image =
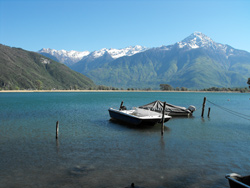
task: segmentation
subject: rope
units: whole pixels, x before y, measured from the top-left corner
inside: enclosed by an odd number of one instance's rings
[[[221,109],[226,111],[227,112],[239,117],[250,121],[249,116],[250,115],[247,115],[234,111],[221,106],[214,103],[208,100],[206,100],[215,106]]]
[[[197,111],[203,107],[201,105],[200,107],[195,110]]]

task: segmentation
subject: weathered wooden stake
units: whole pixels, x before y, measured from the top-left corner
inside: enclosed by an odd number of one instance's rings
[[[210,106],[208,109],[208,117],[210,117]]]
[[[56,124],[56,139],[58,139],[59,129],[59,121],[57,121]]]
[[[206,97],[204,97],[203,104],[201,117],[203,117],[204,113],[205,105],[206,101]]]
[[[165,112],[166,102],[164,102],[163,105],[162,117],[162,121],[161,132],[162,137],[164,133],[164,126]]]

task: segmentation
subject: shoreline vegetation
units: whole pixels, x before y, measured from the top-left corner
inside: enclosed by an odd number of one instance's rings
[[[12,89],[8,88],[0,88],[0,93],[3,92],[208,92],[229,93],[249,93],[250,91],[250,77],[247,83],[249,85],[249,89],[248,87],[232,88],[228,88],[222,87],[224,88],[214,87],[203,89],[190,89],[183,87],[177,87],[175,88],[168,84],[160,84],[160,88],[159,90],[155,90],[150,88],[139,89],[141,88],[127,88],[127,89],[111,87],[107,86],[100,85],[96,87],[86,88],[74,88],[70,87],[69,89],[60,89],[56,88],[50,89],[42,88],[38,88],[22,89],[18,88]]]
[[[0,93],[30,93],[34,92],[38,93],[47,92],[83,92],[167,92],[181,92],[185,93],[185,92],[189,93],[193,92],[202,93],[249,93],[250,91],[245,91],[243,92],[239,90],[228,90],[226,91],[222,90],[218,91],[208,90],[188,90],[184,91],[168,90],[0,90]]]
[[[73,87],[72,86],[68,88],[49,88],[43,87],[42,83],[40,86],[41,87],[23,89],[18,87],[13,88],[5,87],[0,88],[0,93],[3,92],[211,92],[232,93],[249,93],[250,91],[250,78],[248,78],[247,85],[248,83],[248,87],[236,87],[232,88],[220,87],[213,87],[202,89],[189,89],[185,87],[177,87],[175,88],[168,84],[160,84],[160,89],[144,88],[126,88],[128,89],[100,85],[94,86],[96,87],[82,88],[77,86]]]

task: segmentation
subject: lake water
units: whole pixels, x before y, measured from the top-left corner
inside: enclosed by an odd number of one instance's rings
[[[128,187],[132,183],[139,187],[154,188],[178,188],[182,187],[195,188],[214,188],[229,187],[225,174],[235,172],[244,175],[250,174],[250,164],[249,160],[250,146],[250,94],[232,93],[176,93],[154,92],[79,92],[67,93],[0,93],[0,187],[80,187],[121,188]],[[127,107],[144,105],[155,100],[166,101],[173,104],[187,107],[193,104],[197,109],[192,118],[173,118],[165,124],[165,135],[161,138],[160,125],[139,129],[110,121],[108,107],[118,108],[122,100]],[[200,117],[203,100],[205,96],[210,101],[225,108],[249,115],[249,118],[244,119],[229,113],[207,102],[204,119]],[[59,121],[59,139],[55,140],[56,121]],[[207,116],[207,107],[211,107],[210,119]]]

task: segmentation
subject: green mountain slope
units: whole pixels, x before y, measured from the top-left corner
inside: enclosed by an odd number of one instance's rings
[[[18,48],[11,48],[0,44],[0,88],[5,89],[69,89],[87,89],[91,87],[95,86],[92,80],[81,74],[71,70],[66,66],[60,63],[54,61],[37,53],[26,51],[22,49]]]
[[[233,55],[227,58],[225,55],[209,49],[200,48],[188,50],[184,48],[174,48],[170,50],[163,50],[159,48],[152,49],[129,57],[123,57],[99,66],[98,68],[85,73],[98,84],[111,85],[115,87],[124,87],[145,88],[150,87],[154,89],[158,89],[160,84],[166,83],[176,87],[185,87],[195,89],[199,89],[213,87],[237,87],[246,86],[246,81],[250,73],[250,57],[249,53],[244,53],[246,56],[238,55]]]
[[[95,58],[91,56],[86,58],[84,58],[78,62],[70,66],[69,67],[73,70],[74,70],[83,74],[87,74],[86,73],[99,67],[107,62],[110,62],[114,60],[109,53],[104,53],[104,55],[98,58]],[[49,53],[48,55],[50,55]]]

